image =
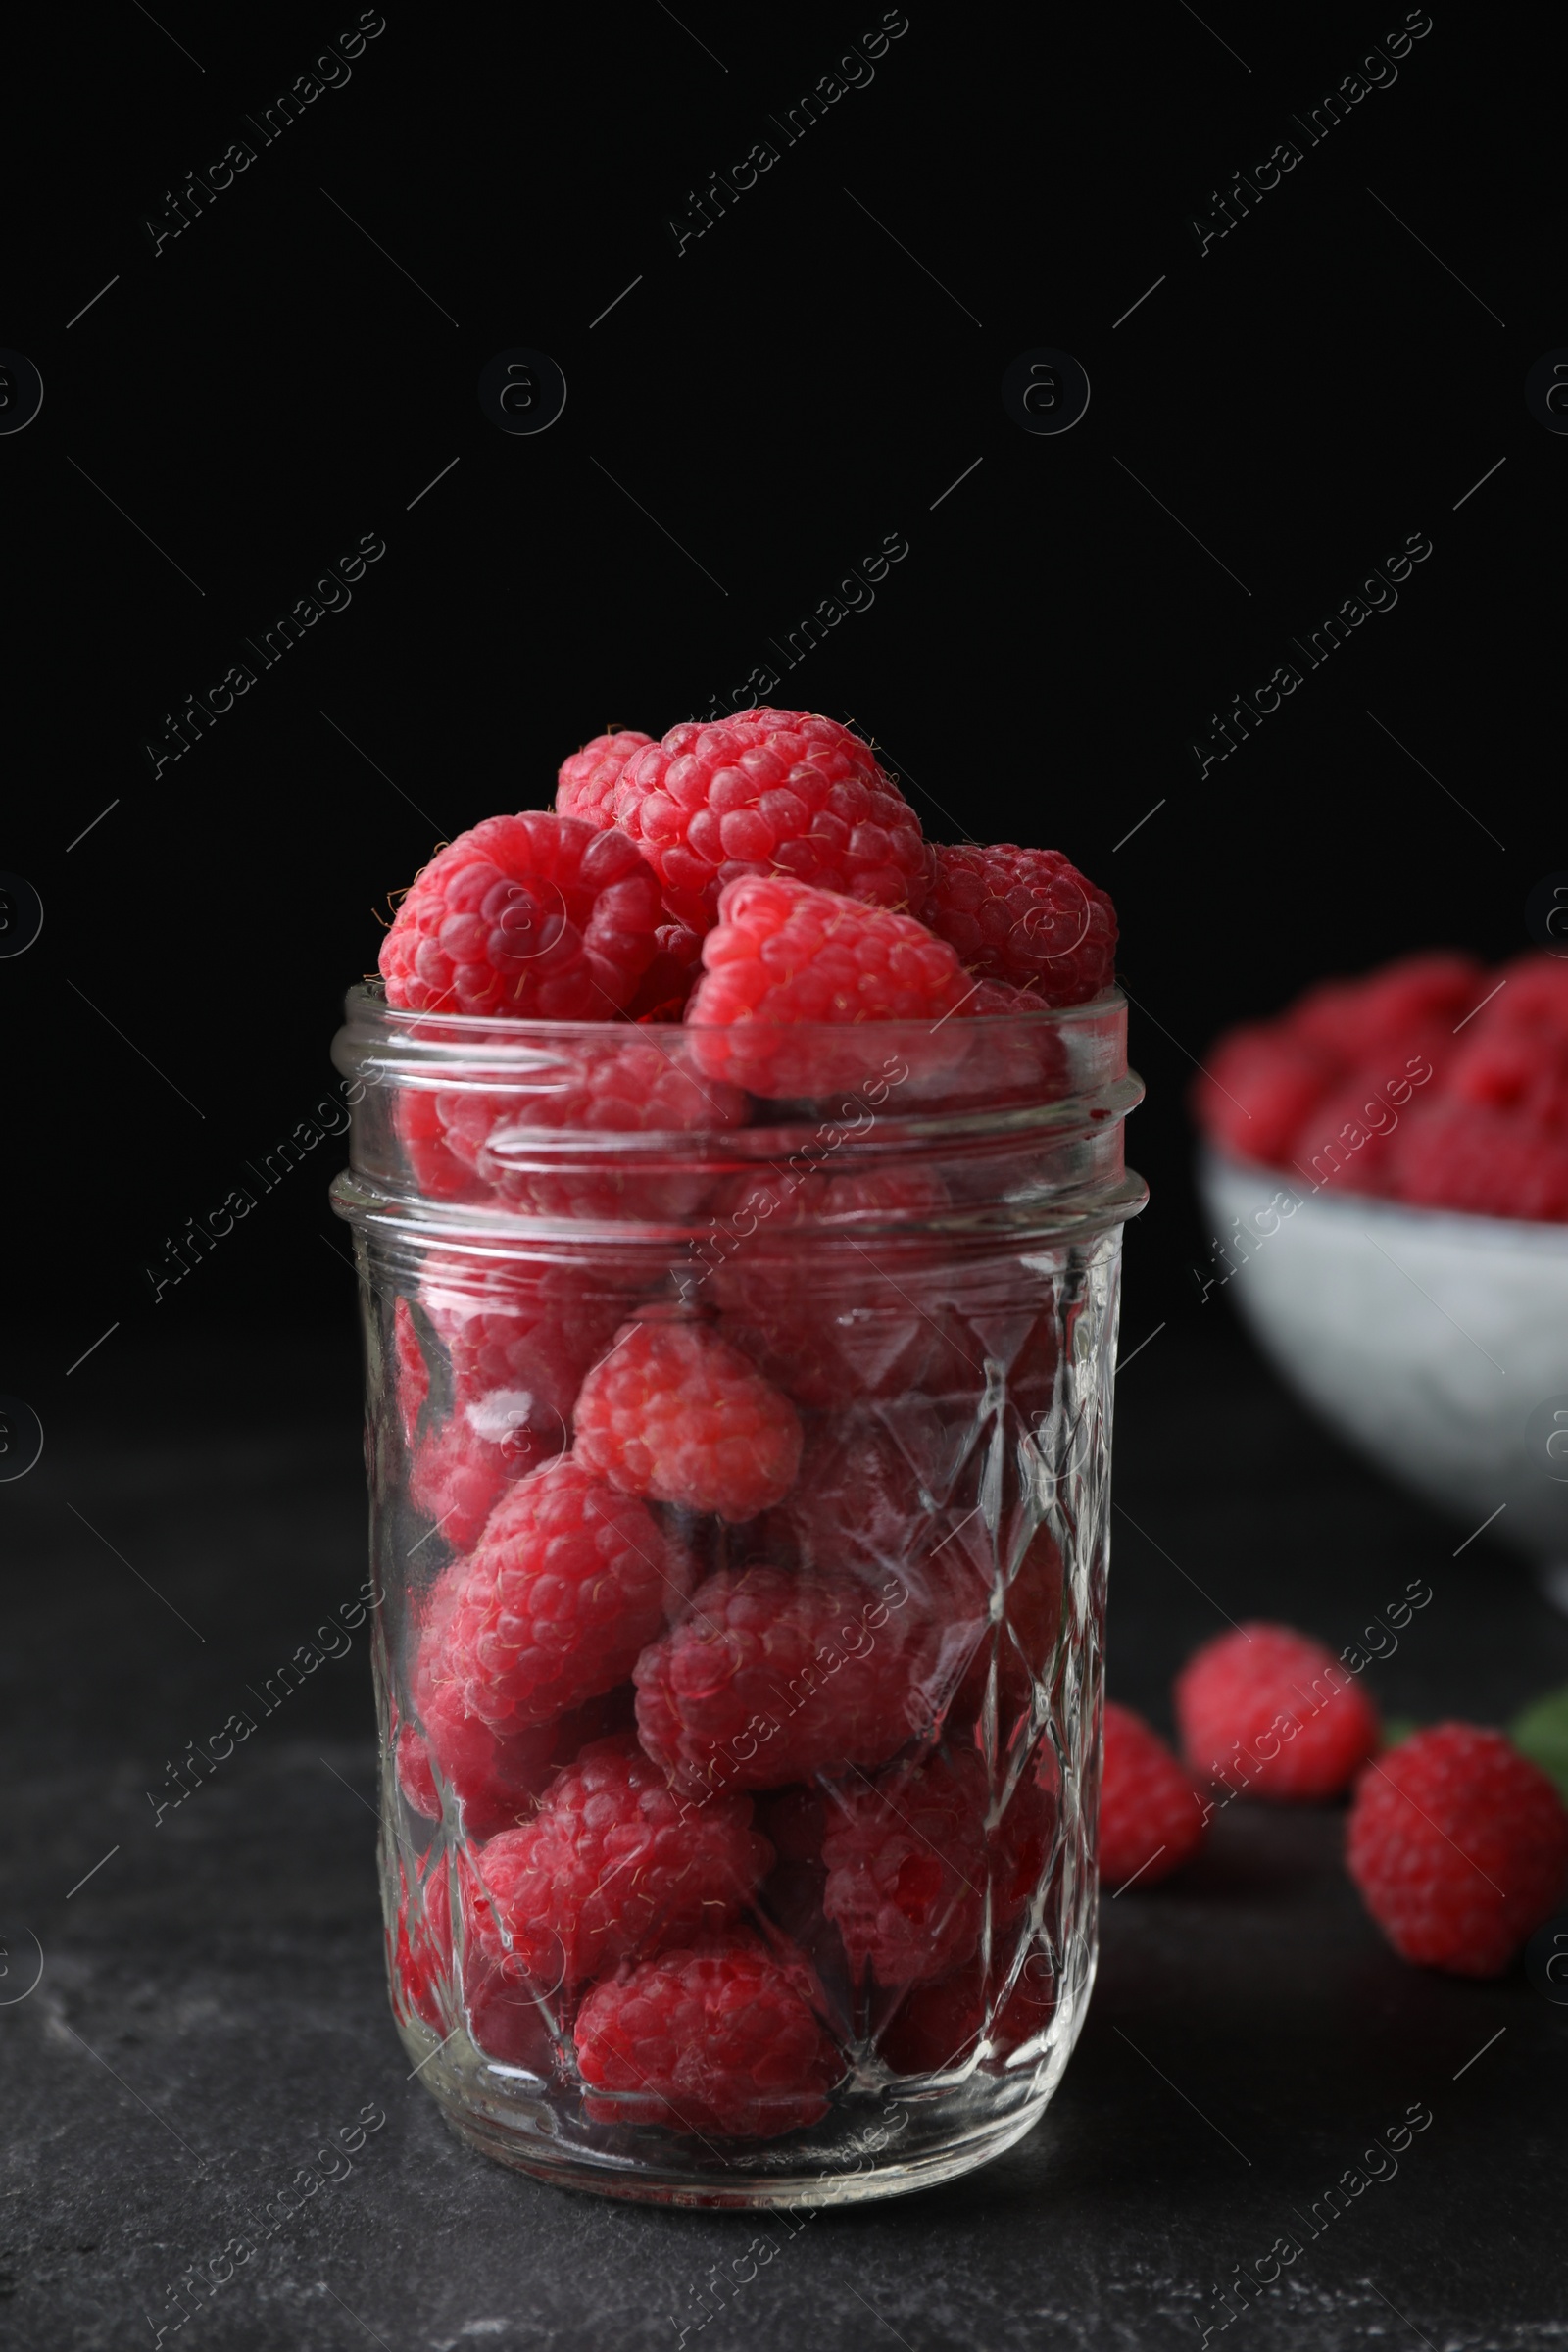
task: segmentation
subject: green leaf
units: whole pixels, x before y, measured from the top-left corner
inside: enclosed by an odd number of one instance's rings
[[[1383,1741],[1385,1749],[1399,1745],[1422,1727],[1416,1718],[1404,1716],[1393,1716],[1385,1719],[1383,1725]]]
[[[1531,1702],[1512,1722],[1508,1735],[1514,1744],[1555,1782],[1561,1793],[1568,1799],[1568,1684]]]

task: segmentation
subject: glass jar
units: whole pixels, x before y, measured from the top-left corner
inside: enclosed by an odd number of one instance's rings
[[[453,1019],[390,1010],[378,984],[353,989],[333,1054],[355,1105],[352,1163],[332,1197],[354,1231],[364,1298],[382,1798],[381,1871],[393,2014],[421,2082],[473,2145],[535,2176],[612,2195],[712,2207],[816,2205],[910,2190],[964,2171],[1015,2142],[1038,2118],[1073,2048],[1095,1971],[1097,1805],[1120,1229],[1147,1195],[1123,1164],[1122,1121],[1143,1091],[1125,1063],[1125,1002],[1115,993],[1064,1011],[790,1031]]]

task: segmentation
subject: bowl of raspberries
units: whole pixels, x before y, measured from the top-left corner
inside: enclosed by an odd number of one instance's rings
[[[1437,952],[1404,957],[1359,979],[1320,982],[1275,1019],[1232,1029],[1210,1052],[1191,1099],[1204,1141],[1200,1185],[1214,1229],[1215,1268],[1199,1282],[1205,1298],[1222,1288],[1288,1381],[1351,1443],[1473,1533],[1483,1526],[1538,1563],[1545,1590],[1568,1606],[1568,959],[1535,951],[1492,971],[1462,953]]]
[[[1031,2127],[1068,2060],[1094,1974],[1096,1822],[1110,1418],[1122,1226],[1146,1196],[1123,1162],[1123,1121],[1143,1091],[1127,1067],[1111,902],[1054,849],[932,843],[870,745],[828,717],[764,708],[722,722],[603,734],[562,763],[553,808],[488,816],[439,850],[397,900],[375,979],[353,991],[334,1057],[354,1083],[353,1164],[333,1188],[363,1270],[384,1792],[381,1873],[393,2014],[422,2081],[459,2132],[503,2162],[601,2193],[710,2205],[817,2203],[913,2188],[984,2161]]]

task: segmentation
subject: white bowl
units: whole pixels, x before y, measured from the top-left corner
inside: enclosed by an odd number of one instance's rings
[[[1381,1467],[1464,1523],[1467,1539],[1483,1527],[1535,1560],[1553,1598],[1568,1607],[1568,1227],[1415,1207],[1371,1197],[1313,1190],[1277,1172],[1206,1152],[1200,1160],[1199,1183],[1221,1250],[1208,1299],[1224,1292],[1283,1376],[1331,1425]]]

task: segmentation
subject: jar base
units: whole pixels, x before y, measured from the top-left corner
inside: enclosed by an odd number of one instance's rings
[[[1002,2155],[1026,2135],[1043,2114],[1050,2093],[1043,2093],[1022,2109],[973,2129],[961,2139],[923,2155],[887,2161],[834,2179],[816,2171],[743,2179],[732,2184],[695,2184],[688,2173],[641,2165],[634,2174],[564,2151],[558,2157],[543,2157],[534,2146],[525,2153],[516,2135],[468,2113],[456,2112],[440,2101],[444,2118],[454,2132],[483,2155],[555,2186],[618,2200],[696,2209],[740,2210],[787,2210],[848,2205],[910,2194],[957,2178]]]

